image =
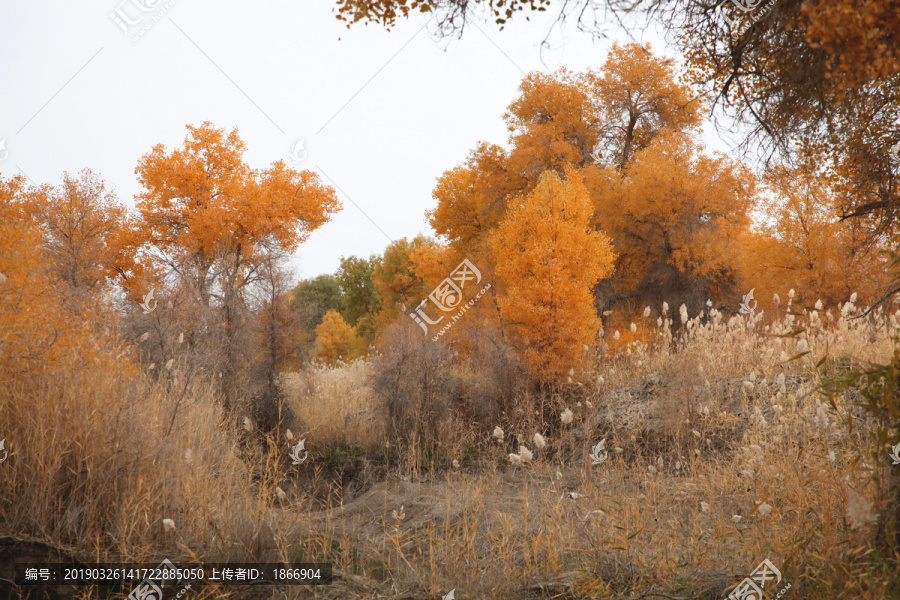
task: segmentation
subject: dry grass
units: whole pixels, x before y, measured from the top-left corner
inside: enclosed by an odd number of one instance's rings
[[[239,456],[241,452],[235,432],[225,427],[209,381],[185,379],[176,369],[155,383],[140,375],[123,377],[130,367],[127,353],[105,352],[97,364],[61,363],[43,375],[40,386],[17,385],[0,389],[0,417],[11,454],[0,475],[3,529],[10,535],[35,538],[64,547],[73,547],[105,560],[148,561],[162,554],[184,554],[187,550],[200,555],[240,558],[233,545],[249,541],[268,503],[255,493],[250,481],[251,471]],[[161,520],[173,519],[177,530],[165,532]]]
[[[871,551],[866,503],[878,499],[872,475],[884,475],[891,461],[872,461],[873,446],[870,419],[839,397],[836,410],[822,404],[817,389],[826,379],[840,376],[853,361],[886,361],[900,326],[900,312],[851,320],[861,309],[849,307],[796,315],[693,318],[674,339],[670,323],[641,323],[649,342],[634,342],[599,360],[589,383],[575,384],[544,400],[553,411],[534,406],[504,416],[505,442],[489,437],[495,423],[459,424],[438,458],[413,445],[404,446],[399,462],[386,461],[387,474],[328,508],[307,493],[309,480],[325,476],[317,459],[330,447],[349,444],[367,448],[367,465],[386,443],[383,412],[370,388],[372,363],[363,359],[335,368],[313,365],[282,379],[290,404],[306,425],[292,440],[265,437],[224,426],[209,382],[176,374],[152,384],[140,373],[129,377],[106,365],[61,364],[37,386],[0,389],[0,417],[11,455],[0,471],[3,533],[76,548],[86,555],[141,561],[157,557],[235,560],[263,555],[285,560],[328,560],[342,575],[339,598],[434,598],[456,588],[456,598],[640,598],[657,593],[673,598],[720,598],[767,557],[792,585],[787,598],[889,598],[899,588],[895,565]],[[304,437],[312,459],[294,466],[285,458],[292,442]],[[535,457],[518,468],[506,456],[518,448],[517,434]],[[593,466],[587,456],[591,446],[605,437],[608,460]],[[575,416],[570,425],[559,422],[557,407],[569,405]],[[547,436],[548,447],[538,451],[530,439],[536,431]],[[162,518],[174,519],[176,532],[163,532]]]
[[[382,527],[367,529],[345,513],[320,530],[319,546],[326,548],[325,539],[345,540],[344,556],[363,556],[340,565],[376,577],[387,572],[405,588],[422,588],[434,595],[465,584],[465,598],[507,598],[528,587],[552,589],[560,573],[571,572],[569,594],[628,596],[657,589],[676,594],[689,590],[689,597],[721,597],[767,557],[780,568],[794,593],[811,597],[884,598],[897,584],[896,576],[885,576],[877,560],[859,561],[872,532],[868,524],[854,530],[854,519],[864,519],[847,499],[858,494],[864,502],[876,500],[871,474],[890,468],[889,463],[869,464],[866,459],[873,449],[866,415],[844,403],[835,411],[823,404],[817,391],[824,378],[839,376],[854,361],[885,361],[893,348],[887,335],[898,330],[900,314],[852,320],[861,310],[847,306],[844,316],[783,314],[780,320],[764,324],[761,316],[692,320],[679,339],[672,341],[666,322],[654,332],[658,348],[671,341],[671,350],[654,351],[636,344],[600,366],[595,384],[574,408],[575,419],[525,468],[511,467],[504,447],[486,438],[480,459],[462,472],[423,480],[413,492],[398,490],[378,508]],[[610,459],[594,467],[584,457],[600,437],[606,437]],[[549,424],[521,416],[522,427],[507,426],[506,439],[521,434],[527,441],[535,429]],[[404,502],[405,520],[391,517]],[[423,506],[415,503],[416,493],[430,498]],[[852,434],[846,425],[850,413],[855,417]]]
[[[367,383],[371,377],[371,359],[359,359],[347,365],[343,364],[333,367],[320,363],[311,363],[298,372],[283,374],[282,384],[291,407],[306,425],[306,431],[296,432],[301,437],[307,437],[312,445],[325,446],[351,443],[366,446],[374,445],[382,440],[383,416]]]

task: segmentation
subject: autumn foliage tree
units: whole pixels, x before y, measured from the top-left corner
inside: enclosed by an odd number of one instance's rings
[[[359,356],[361,349],[359,340],[354,330],[343,318],[339,312],[332,310],[326,313],[322,321],[316,328],[316,348],[317,358],[330,365],[335,364],[339,359],[347,362]]]
[[[900,221],[900,162],[893,157],[900,144],[900,20],[897,0],[862,2],[850,0],[781,0],[765,11],[760,7],[754,16],[724,2],[721,12],[702,9],[699,3],[685,3],[683,46],[690,80],[698,90],[707,91],[725,113],[744,123],[745,145],[763,149],[770,164],[777,158],[800,165],[812,150],[818,157],[824,175],[844,180],[847,188],[834,212],[844,219],[877,219],[882,232],[897,231]],[[655,4],[668,4],[667,0],[654,0]]]
[[[699,96],[708,96],[718,106],[745,125],[744,147],[756,146],[767,152],[767,159],[778,153],[787,160],[799,159],[804,151],[797,148],[810,145],[827,157],[828,169],[852,184],[851,193],[842,196],[841,215],[844,219],[870,216],[879,220],[883,231],[900,223],[900,163],[893,157],[900,146],[900,22],[897,0],[862,2],[851,0],[779,0],[775,2],[682,2],[674,0],[567,0],[558,4],[558,21],[577,14],[577,27],[601,36],[612,12],[619,23],[629,16],[642,16],[659,21],[683,47],[688,70],[687,80]],[[550,0],[337,0],[337,17],[348,22],[373,22],[388,27],[416,12],[433,13],[440,34],[461,34],[477,11],[488,15],[502,26],[519,11],[547,11]],[[544,122],[552,120],[552,113],[539,112]],[[627,152],[618,154],[625,165]],[[616,156],[620,149],[604,157]],[[622,95],[631,101],[629,91]]]
[[[597,340],[598,325],[591,292],[595,283],[612,272],[614,255],[608,238],[591,227],[592,206],[586,189],[575,168],[566,169],[564,181],[555,171],[547,171],[533,193],[513,199],[506,216],[492,236],[492,247],[497,256],[497,274],[502,280],[498,301],[503,320],[511,329],[530,371],[538,381],[557,382],[565,380],[571,368],[581,366],[582,360]]]
[[[648,147],[662,133],[697,131],[701,124],[704,105],[678,77],[672,60],[651,55],[650,47],[633,44],[622,45],[614,43],[601,71],[589,71],[580,77],[579,81],[589,92],[592,99],[592,113],[594,121],[599,124],[595,148],[601,162],[623,168],[636,152]]]
[[[144,190],[138,194],[136,202],[146,240],[156,251],[159,259],[189,275],[201,300],[208,305],[214,295],[221,302],[251,282],[267,249],[274,246],[291,253],[317,228],[326,222],[341,207],[333,190],[321,184],[315,173],[290,169],[280,160],[264,170],[253,170],[241,160],[246,147],[235,129],[228,134],[207,122],[198,127],[189,126],[183,148],[167,152],[161,144],[140,159],[136,172]]]
[[[741,241],[741,273],[747,289],[754,288],[761,306],[771,306],[773,294],[795,289],[798,294],[797,300],[801,305],[812,306],[818,299],[833,307],[845,302],[854,293],[858,294],[860,304],[873,303],[881,297],[890,284],[889,263],[885,251],[890,247],[886,236],[873,235],[872,229],[877,228],[877,223],[872,219],[841,220],[836,209],[842,203],[840,182],[833,180],[813,159],[795,167],[779,166],[769,172],[766,181],[770,194],[762,207],[768,217]]]
[[[61,183],[56,187],[42,186],[35,196],[37,212],[44,234],[44,245],[49,258],[51,271],[59,282],[64,283],[70,290],[95,291],[112,276],[115,257],[109,241],[125,221],[126,211],[102,179],[88,169],[84,169],[76,177],[64,172]]]
[[[135,224],[134,251],[147,250],[156,262],[164,265],[203,307],[217,306],[223,318],[225,353],[223,387],[228,397],[234,393],[237,370],[237,330],[247,288],[261,279],[266,271],[263,266],[274,251],[291,253],[341,207],[334,191],[321,183],[315,173],[288,168],[280,159],[264,170],[251,169],[242,159],[245,147],[236,129],[226,134],[207,121],[198,127],[190,126],[182,148],[169,151],[159,144],[140,159],[136,171],[143,190],[135,197],[139,218]]]
[[[652,55],[648,45],[614,45],[601,69],[575,73],[563,68],[552,74],[534,72],[525,77],[519,87],[520,96],[512,102],[504,116],[510,135],[510,150],[483,142],[478,145],[464,164],[444,173],[432,193],[438,206],[428,214],[432,228],[451,242],[478,250],[478,242],[503,219],[507,197],[530,192],[546,169],[562,170],[568,165],[583,167],[599,164],[620,167],[663,132],[690,132],[699,127],[703,104],[691,96],[688,88],[676,81],[673,61]]]
[[[100,179],[88,171],[84,171],[77,178],[64,173],[62,183],[56,187],[46,185],[35,188],[27,185],[22,176],[0,181],[0,380],[11,382],[19,378],[44,372],[64,356],[88,359],[102,343],[103,334],[108,332],[98,294],[111,274],[113,255],[107,244],[107,239],[118,225],[124,211]]]
[[[424,236],[419,235],[411,240],[404,238],[392,242],[388,245],[373,272],[373,282],[381,304],[378,316],[378,322],[381,329],[404,313],[403,306],[408,312],[419,302],[427,296],[429,290],[423,279],[417,275],[412,256],[416,250],[432,242]]]
[[[704,303],[711,293],[725,296],[735,284],[730,248],[735,235],[750,224],[747,212],[753,204],[753,177],[730,160],[706,156],[692,138],[701,125],[703,105],[678,78],[673,61],[653,55],[649,46],[614,44],[602,68],[577,74],[564,69],[552,74],[531,73],[521,82],[520,93],[504,115],[510,134],[508,150],[482,142],[464,164],[443,174],[433,192],[438,205],[429,215],[432,226],[458,253],[464,251],[492,277],[496,257],[485,242],[504,219],[511,198],[529,194],[547,169],[561,171],[572,166],[581,172],[593,207],[592,225],[610,236],[619,254],[616,268],[597,290],[597,308],[601,311],[627,303],[643,306],[650,301],[660,305],[665,293],[670,302]]]
[[[5,381],[14,381],[17,375],[45,364],[46,354],[52,351],[61,316],[56,309],[53,294],[52,280],[42,265],[41,234],[36,221],[32,218],[26,196],[26,184],[23,176],[6,179],[0,178],[0,349],[0,377]]]
[[[708,299],[725,303],[737,283],[737,241],[750,225],[750,213],[755,201],[755,177],[745,168],[725,156],[711,157],[702,154],[694,144],[683,136],[669,134],[637,152],[624,168],[592,167],[585,169],[585,179],[595,206],[594,223],[611,237],[618,256],[614,275],[599,287],[597,300],[602,310],[630,301],[635,309],[651,303],[658,307],[664,301],[686,303],[694,315]]]
[[[26,184],[23,176],[6,179],[0,177],[0,380],[6,384],[1,388],[13,390],[16,382],[30,385],[60,362],[67,360],[84,364],[97,358],[104,343],[103,325],[87,317],[87,312],[72,310],[79,307],[67,301],[60,284],[57,248],[45,246],[43,219],[46,209],[44,190],[32,188]]]
[[[577,15],[577,25],[597,36],[611,20],[598,13],[613,11],[619,23],[628,14],[656,19],[682,42],[693,83],[750,126],[747,139],[790,155],[793,139],[806,138],[887,185],[894,177],[888,166],[887,150],[900,141],[900,130],[895,126],[900,104],[900,27],[897,0],[862,2],[851,0],[780,0],[774,3],[752,2],[681,2],[674,0],[568,0],[559,4],[558,17],[561,22],[569,15]],[[415,12],[435,13],[439,33],[460,35],[475,12],[483,10],[502,26],[519,11],[545,11],[550,0],[337,0],[337,17],[349,22],[374,22],[388,27]],[[900,206],[893,186],[880,184],[878,200],[856,199],[857,209],[898,211]]]

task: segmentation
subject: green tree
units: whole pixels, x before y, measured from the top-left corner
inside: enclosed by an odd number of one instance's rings
[[[341,288],[336,277],[330,274],[323,274],[313,278],[302,280],[293,289],[290,307],[299,317],[310,340],[314,339],[316,327],[320,323],[327,312],[340,310],[343,300]]]
[[[340,266],[335,276],[342,295],[341,314],[351,326],[355,327],[367,346],[374,342],[377,329],[377,316],[380,306],[378,293],[373,278],[375,269],[378,263],[378,257],[374,255],[367,259],[354,256],[346,257],[341,257]]]

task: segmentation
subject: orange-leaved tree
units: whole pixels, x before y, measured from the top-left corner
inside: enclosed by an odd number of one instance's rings
[[[34,378],[49,370],[60,360],[67,359],[84,364],[98,358],[104,339],[97,331],[103,328],[84,315],[72,312],[58,286],[53,255],[43,245],[41,224],[43,192],[27,187],[23,176],[6,179],[0,178],[0,380],[12,387],[13,382]]]
[[[602,70],[586,72],[580,79],[594,100],[593,118],[600,125],[595,148],[602,162],[622,167],[628,163],[634,153],[649,146],[657,136],[664,132],[685,132],[698,130],[702,124],[703,102],[677,77],[674,60],[652,55],[649,43],[645,46],[634,44],[621,45],[614,43]]]
[[[416,273],[427,285],[429,296],[425,304],[412,306],[409,312],[413,320],[423,329],[426,336],[453,344],[456,352],[471,358],[471,351],[479,344],[475,338],[480,338],[484,341],[501,332],[496,301],[494,258],[490,250],[480,251],[474,246],[432,243],[421,247],[411,254]],[[440,300],[448,291],[451,295],[450,306],[441,304]],[[481,244],[489,245],[491,238],[486,238]]]
[[[521,193],[529,187],[524,177],[508,170],[508,153],[499,146],[481,143],[470,155],[465,164],[445,172],[439,179],[432,194],[438,205],[426,213],[433,230],[446,241],[446,245],[425,247],[417,251],[414,258],[418,274],[427,281],[429,289],[445,278],[464,259],[471,260],[487,282],[495,281],[495,258],[490,247],[490,236],[502,219],[505,212],[508,197]],[[474,311],[489,319],[497,313],[494,301],[495,290],[491,288],[479,301]],[[466,321],[474,323],[470,316]]]
[[[224,322],[225,356],[223,388],[231,395],[236,373],[237,327],[246,289],[263,278],[265,262],[276,252],[291,253],[340,208],[335,191],[321,183],[315,172],[290,169],[280,159],[263,170],[251,169],[243,160],[245,146],[236,129],[227,134],[207,121],[198,127],[190,126],[182,148],[169,152],[159,144],[139,160],[136,172],[144,189],[135,197],[139,217],[132,240],[137,246],[131,256],[146,248],[157,263],[165,265],[169,272],[204,308],[220,308]]]
[[[784,157],[802,158],[808,146],[813,146],[833,171],[854,171],[857,189],[844,198],[848,214],[859,216],[871,214],[900,227],[900,172],[891,153],[900,143],[900,127],[896,126],[900,108],[900,23],[897,0],[865,2],[854,0],[784,0],[757,16],[735,3],[721,3],[722,10],[711,10],[703,3],[685,3],[688,26],[681,41],[690,78],[697,87],[709,90],[716,103],[747,126],[742,128],[746,146],[756,145],[767,154],[778,152]]]
[[[157,258],[188,276],[202,302],[208,305],[214,296],[222,302],[252,281],[264,254],[273,246],[291,253],[341,207],[333,190],[321,183],[315,172],[290,169],[280,159],[264,170],[252,170],[242,159],[245,147],[236,129],[228,134],[205,121],[200,127],[189,126],[183,148],[169,152],[160,144],[140,159],[136,172],[143,187],[136,200],[144,242],[158,251]]]
[[[601,69],[576,74],[563,69],[553,74],[531,73],[521,83],[519,96],[504,115],[510,134],[510,150],[483,143],[474,150],[465,164],[443,174],[433,192],[438,204],[428,215],[433,228],[458,255],[466,255],[493,281],[495,257],[485,242],[504,217],[510,198],[530,193],[546,169],[561,171],[569,165],[582,169],[595,212],[594,224],[618,244],[626,245],[636,241],[646,226],[619,218],[634,202],[638,214],[652,204],[660,222],[689,203],[681,201],[675,188],[667,199],[648,186],[657,198],[651,203],[640,197],[617,196],[618,206],[611,207],[609,187],[622,188],[617,182],[626,180],[636,191],[643,185],[633,177],[646,174],[657,184],[662,174],[639,167],[624,175],[641,154],[656,145],[658,156],[666,153],[673,143],[663,141],[699,130],[703,104],[692,96],[688,87],[677,80],[673,61],[652,55],[649,46],[615,44]],[[721,163],[696,157],[698,150],[678,148],[674,159],[655,166],[668,169],[672,177],[682,183],[699,176],[709,180],[695,182],[693,204],[704,205],[703,186],[716,193],[724,187],[730,167],[712,168]],[[693,246],[694,253],[672,261],[671,268],[682,269],[700,262],[698,254],[710,245],[709,257],[716,257],[713,233],[725,229],[735,210],[721,210],[722,198],[715,198],[709,211],[694,207],[679,219],[685,222],[696,216],[693,228],[707,238]],[[656,296],[636,297],[652,290],[648,285],[640,289],[629,281],[629,286],[613,285],[598,291],[601,311],[631,298],[642,307]],[[614,276],[644,283],[652,279],[657,262],[630,260],[625,251]],[[688,273],[678,273],[681,281],[694,280]],[[695,166],[703,167],[692,176],[686,169]],[[693,294],[706,300],[707,288]],[[676,162],[687,157],[697,165]],[[669,302],[683,302],[682,298],[669,297]],[[709,263],[700,268],[712,274]]]
[[[599,164],[623,167],[637,151],[647,147],[662,132],[697,132],[702,124],[703,102],[692,94],[690,88],[678,80],[673,60],[653,55],[649,45],[614,44],[601,68],[578,73],[562,69],[553,74],[530,73],[520,85],[520,95],[510,106],[504,116],[512,145],[507,166],[508,172],[523,175],[533,186],[545,168],[562,168],[567,164],[583,165]]]
[[[524,179],[508,170],[508,153],[499,146],[482,142],[471,153],[465,164],[445,172],[438,180],[432,194],[437,203],[436,209],[425,212],[434,230],[453,244],[469,246],[484,239],[485,235],[497,225],[502,217],[507,195],[519,193],[525,185]]]
[[[582,367],[582,360],[597,341],[598,323],[592,302],[592,288],[599,279],[610,274],[614,263],[614,254],[608,238],[591,227],[592,205],[580,176],[574,168],[567,168],[563,180],[554,170],[546,172],[532,193],[513,199],[503,221],[494,233],[492,247],[497,257],[496,270],[500,279],[498,303],[503,321],[512,331],[512,336],[530,371],[537,380],[546,383],[564,381],[571,369]]]
[[[117,231],[126,224],[126,210],[118,201],[113,191],[108,188],[104,181],[89,169],[84,169],[76,177],[64,172],[61,184],[55,187],[42,186],[35,196],[36,214],[40,220],[44,234],[44,245],[49,261],[48,266],[53,276],[68,288],[69,293],[97,291],[114,274],[115,250],[111,242]]]
[[[52,279],[43,264],[45,257],[41,245],[41,233],[37,222],[32,216],[33,208],[28,199],[24,177],[19,176],[5,180],[0,176],[0,380],[11,382],[21,375],[50,363],[46,356],[59,347],[57,336],[63,328],[62,315],[57,306],[57,300]]]
[[[840,221],[839,210],[844,203],[842,182],[824,173],[818,161],[809,158],[794,168],[780,166],[770,170],[765,179],[770,192],[764,205],[766,220],[743,240],[741,268],[745,289],[756,289],[755,295],[761,307],[772,307],[773,294],[782,294],[793,288],[798,294],[796,301],[810,307],[820,300],[827,306],[838,306],[856,292],[861,306],[879,300],[890,284],[889,261],[884,253],[890,246],[887,236],[875,234],[879,222],[872,216]]]
[[[532,72],[519,85],[519,95],[509,106],[504,116],[509,133],[510,151],[481,141],[464,164],[447,172],[440,178],[433,194],[439,205],[427,214],[435,231],[453,243],[470,245],[495,226],[503,216],[508,196],[530,192],[547,168],[562,170],[567,165],[585,166],[597,162],[621,167],[637,151],[645,147],[662,131],[689,131],[699,127],[702,103],[690,96],[689,89],[676,82],[672,60],[654,56],[648,47],[631,44],[623,46],[614,45],[607,60],[599,70],[574,73],[564,68],[554,73]]]
[[[724,156],[710,157],[702,154],[693,142],[681,135],[672,134],[659,137],[647,147],[637,152],[623,169],[591,167],[584,170],[585,180],[595,204],[595,224],[612,237],[618,257],[614,276],[597,290],[600,308],[632,302],[632,310],[651,304],[659,307],[663,301],[688,304],[689,313],[696,315],[708,299],[720,302],[731,300],[737,280],[737,240],[750,226],[749,212],[755,203],[755,179],[747,169]]]

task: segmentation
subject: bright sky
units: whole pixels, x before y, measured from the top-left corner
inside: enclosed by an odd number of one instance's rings
[[[594,41],[571,24],[553,32],[550,48],[539,48],[555,20],[555,13],[532,13],[530,23],[519,17],[507,30],[479,21],[470,26],[461,40],[434,40],[425,16],[418,15],[389,31],[371,25],[348,28],[334,18],[331,1],[289,0],[220,1],[176,0],[95,0],[74,2],[59,0],[0,0],[0,141],[0,172],[6,178],[23,172],[32,183],[57,183],[63,171],[74,173],[88,166],[112,185],[124,203],[133,208],[133,195],[140,190],[134,172],[139,157],[161,142],[169,149],[182,146],[187,125],[210,121],[222,129],[237,128],[248,149],[244,159],[254,168],[263,168],[279,158],[298,168],[312,169],[337,190],[344,209],[312,236],[291,261],[296,279],[336,270],[341,256],[380,254],[389,240],[431,231],[423,213],[435,204],[430,194],[439,175],[462,162],[479,140],[505,144],[508,136],[501,117],[525,72],[566,67],[576,70],[600,67],[613,40],[630,41],[627,33],[610,23],[608,40]],[[654,51],[678,58],[657,32],[634,31],[636,40],[653,44]],[[702,138],[711,149],[728,149],[709,129]],[[304,148],[295,155],[303,161],[292,163],[291,149],[302,139]],[[110,15],[117,14],[127,35]]]

